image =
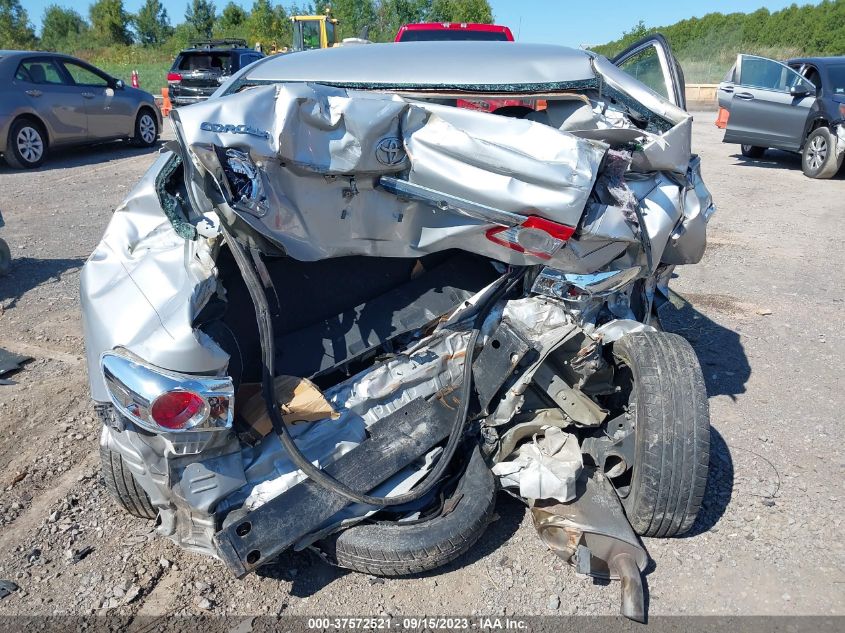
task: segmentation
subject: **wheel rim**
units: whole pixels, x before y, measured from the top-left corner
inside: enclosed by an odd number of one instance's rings
[[[44,145],[40,134],[34,127],[26,126],[19,130],[16,140],[16,146],[21,157],[28,163],[36,163],[42,158],[44,150]]]
[[[142,139],[145,143],[154,143],[156,131],[155,124],[151,116],[147,114],[141,116],[139,123],[139,132]]]
[[[807,152],[807,161],[810,168],[815,170],[821,167],[827,157],[827,141],[821,136],[816,136],[810,141]]]
[[[741,146],[744,153],[750,153],[751,151],[752,146],[750,145],[743,145]]]

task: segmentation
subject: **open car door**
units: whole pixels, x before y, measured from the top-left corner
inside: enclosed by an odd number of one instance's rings
[[[611,59],[612,63],[680,108],[686,110],[685,83],[682,69],[673,54],[667,40],[663,35],[657,33],[646,37],[636,42]]]
[[[719,85],[718,94],[719,106],[728,110],[729,116],[725,130],[724,142],[797,151],[802,146],[810,111],[816,99],[816,87],[793,69],[782,63],[757,56],[740,54],[734,67]]]

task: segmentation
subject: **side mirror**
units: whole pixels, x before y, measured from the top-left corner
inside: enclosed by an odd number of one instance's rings
[[[116,79],[114,83],[115,88],[121,90],[125,88],[125,84],[123,80],[121,79]]]
[[[803,97],[813,93],[808,86],[804,85],[798,85],[790,88],[789,92],[791,96],[796,97]]]

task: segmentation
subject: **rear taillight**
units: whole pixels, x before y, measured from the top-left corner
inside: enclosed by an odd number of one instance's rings
[[[185,433],[224,430],[231,428],[234,409],[234,388],[231,378],[179,373],[150,365],[127,350],[118,349],[103,353],[101,359],[101,368],[110,400],[125,419],[153,433],[181,434]]]
[[[188,391],[171,391],[163,394],[156,398],[151,407],[150,412],[151,417],[156,424],[165,429],[172,430],[186,429],[196,417],[207,413],[207,405],[204,399],[195,393]]]
[[[486,237],[493,242],[519,252],[534,256],[545,260],[550,259],[565,243],[574,234],[575,228],[560,224],[535,216],[530,216],[522,224],[512,227],[499,227],[491,229],[486,232]]]
[[[179,73],[169,72],[167,75],[167,81],[171,83],[178,83],[182,81],[182,75]]]

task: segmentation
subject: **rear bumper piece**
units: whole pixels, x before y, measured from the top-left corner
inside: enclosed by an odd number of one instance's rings
[[[231,522],[214,536],[214,541],[221,558],[239,579],[292,546],[300,537],[315,530],[336,513],[351,503],[338,493],[323,488],[309,478],[257,508]],[[418,399],[371,425],[369,438],[325,468],[326,472],[354,490],[369,491],[424,454],[448,436],[456,412],[436,398],[426,401]]]

